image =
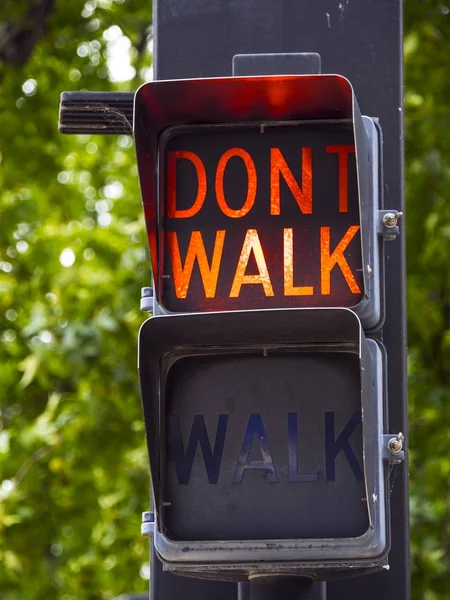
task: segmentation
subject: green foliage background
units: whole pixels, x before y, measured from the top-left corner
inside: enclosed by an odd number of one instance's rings
[[[415,599],[437,600],[450,598],[450,267],[450,207],[448,200],[450,188],[450,9],[445,2],[405,0],[405,66],[406,86],[405,95],[407,214],[407,240],[409,372],[411,506],[413,593]]]
[[[62,90],[134,90],[142,83],[141,70],[152,65],[148,47],[150,4],[142,0],[57,1],[44,32],[23,67],[3,64],[0,73],[0,213],[0,308],[1,330],[0,389],[1,415],[0,456],[0,597],[10,600],[56,599],[61,600],[112,598],[126,591],[146,591],[149,582],[145,580],[149,549],[140,534],[140,513],[148,508],[149,479],[136,367],[136,335],[145,315],[139,311],[140,287],[149,282],[146,244],[132,139],[125,136],[62,136],[57,130],[59,95]],[[109,83],[106,55],[119,26],[131,41],[136,77],[125,84]],[[19,25],[32,2],[2,4],[0,27]],[[60,261],[63,257],[75,259],[73,266],[63,267]]]
[[[139,536],[140,514],[148,502],[148,471],[136,371],[136,336],[144,316],[137,310],[141,286],[149,283],[149,268],[132,139],[126,136],[61,136],[56,129],[60,90],[134,90],[150,75],[151,45],[150,7],[147,0],[73,0],[69,2],[3,0],[0,9],[0,492],[0,597],[9,600],[71,600],[110,599],[126,591],[147,589],[148,557],[146,542]],[[450,600],[450,204],[450,9],[436,0],[405,0],[406,137],[411,450],[411,492],[413,600]],[[122,34],[130,40],[135,77],[123,84],[109,81],[107,55]],[[18,33],[37,24],[42,6],[50,12],[28,55]]]

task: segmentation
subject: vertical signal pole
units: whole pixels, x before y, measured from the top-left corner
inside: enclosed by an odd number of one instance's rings
[[[312,52],[321,55],[323,73],[340,73],[352,82],[363,114],[380,118],[384,139],[384,206],[404,212],[403,133],[402,95],[403,83],[402,60],[402,0],[314,0],[233,0],[154,0],[154,58],[156,79],[174,79],[232,76],[232,59],[236,54]],[[389,568],[379,573],[327,583],[327,600],[346,600],[350,598],[409,600],[409,543],[407,461],[396,468],[396,477],[389,482],[391,493],[391,550],[389,556]],[[407,428],[404,235],[397,242],[386,245],[385,301],[386,305],[386,319],[382,332],[388,358],[389,431],[405,432]],[[153,552],[151,596],[153,600],[171,600],[179,597],[188,600],[235,600],[238,596],[237,584],[192,580],[163,572],[161,564]],[[239,587],[239,598],[245,600],[249,590],[242,583]],[[323,586],[315,588],[318,596],[324,598]]]

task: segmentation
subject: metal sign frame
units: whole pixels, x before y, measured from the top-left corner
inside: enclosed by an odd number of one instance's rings
[[[387,502],[384,486],[383,445],[385,391],[384,387],[385,365],[384,351],[378,342],[366,338],[358,318],[351,309],[311,309],[259,310],[216,313],[203,313],[155,316],[144,323],[141,329],[139,341],[139,366],[156,513],[154,540],[156,551],[170,569],[191,573],[212,572],[216,569],[224,579],[233,572],[269,571],[274,562],[279,570],[313,573],[320,571],[322,576],[348,569],[379,567],[385,564],[388,547]],[[369,527],[365,534],[357,538],[284,540],[234,541],[173,541],[165,534],[162,478],[165,471],[165,378],[172,362],[182,356],[224,353],[251,348],[276,347],[304,347],[329,348],[330,344],[340,345],[348,351],[352,345],[360,360],[361,393],[363,417],[363,454],[369,517]],[[369,464],[366,459],[370,456],[375,460]],[[304,565],[291,563],[305,560]]]
[[[201,128],[214,125],[241,126],[248,124],[286,125],[306,121],[338,120],[352,123],[356,155],[358,195],[361,230],[361,245],[364,287],[364,297],[353,309],[360,318],[366,331],[380,328],[384,319],[384,304],[381,293],[381,281],[383,269],[380,263],[379,242],[379,212],[382,207],[380,176],[381,133],[377,124],[370,117],[362,117],[350,82],[344,77],[337,75],[301,75],[297,76],[265,76],[158,81],[143,84],[135,94],[134,131],[139,172],[151,257],[155,291],[154,298],[154,314],[168,313],[161,304],[162,209],[164,200],[163,167],[160,161],[160,142],[174,126],[197,125]],[[180,104],[179,97],[187,99]]]

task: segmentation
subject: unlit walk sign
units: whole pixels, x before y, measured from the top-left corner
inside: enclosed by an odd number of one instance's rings
[[[181,358],[168,373],[167,458],[165,497],[171,501],[164,523],[175,539],[245,539],[346,537],[362,535],[369,527],[363,470],[359,364],[356,354],[342,352],[272,352],[266,358],[256,354]]]
[[[303,123],[295,125],[249,125],[169,128],[161,139],[160,156],[164,171],[161,193],[163,204],[161,246],[164,250],[161,267],[162,305],[173,312],[254,308],[341,306],[349,307],[357,305],[363,294],[360,224],[354,139],[351,125],[332,123]]]

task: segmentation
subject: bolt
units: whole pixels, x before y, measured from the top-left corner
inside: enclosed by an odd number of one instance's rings
[[[146,312],[152,312],[153,308],[153,299],[154,291],[152,287],[141,287],[141,292],[140,309]]]
[[[388,228],[392,228],[396,227],[399,219],[402,215],[403,213],[400,212],[396,213],[389,213],[391,212],[384,214],[382,221],[383,225]]]
[[[389,440],[388,444],[388,448],[391,454],[395,455],[400,453],[401,452],[403,448],[403,444],[400,438],[398,436],[397,438],[393,438]]]
[[[142,522],[149,523],[153,523],[155,520],[155,516],[153,511],[146,511],[142,513]]]

